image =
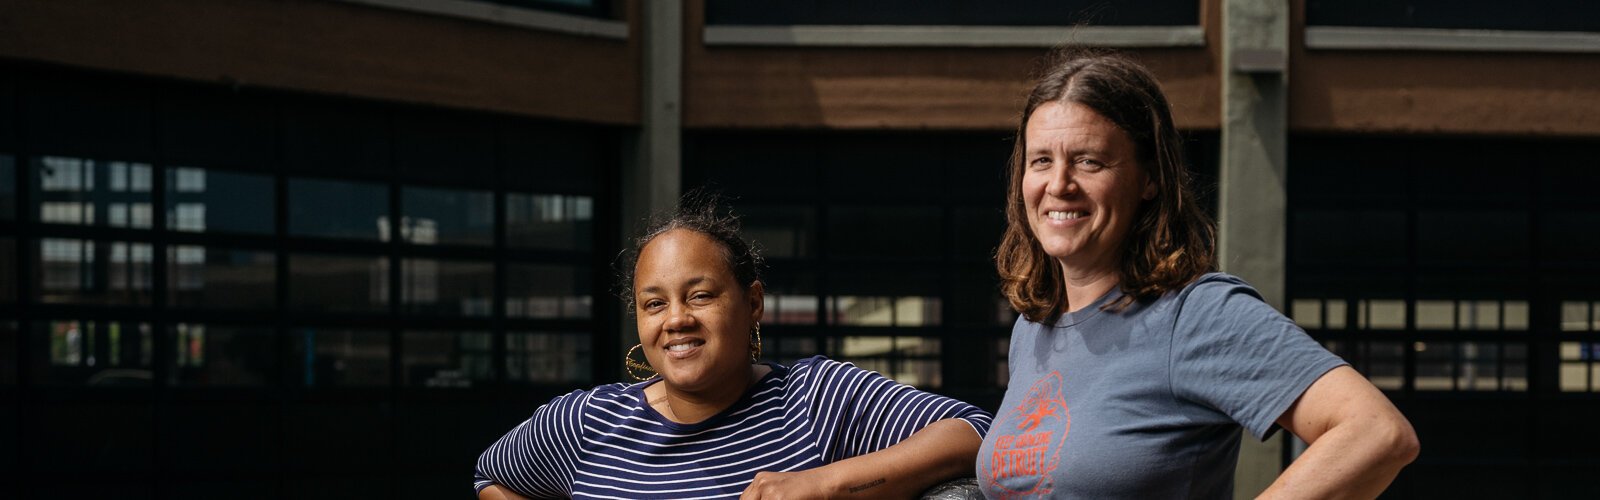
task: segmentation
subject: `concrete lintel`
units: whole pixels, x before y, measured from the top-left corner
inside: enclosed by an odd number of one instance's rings
[[[1551,32],[1529,31],[1358,27],[1333,26],[1308,26],[1305,30],[1305,46],[1310,49],[1471,51],[1492,52],[1546,52],[1569,53],[1600,53],[1600,33],[1584,32]]]
[[[628,39],[629,27],[625,21],[607,20],[529,9],[506,6],[470,0],[340,0],[347,3],[360,4],[522,27],[575,35],[624,40]]]
[[[772,26],[716,25],[704,27],[704,44],[711,46],[879,47],[1052,47],[1074,44],[1109,47],[1203,47],[1205,43],[1204,29],[1200,26],[1056,26],[1034,27],[1002,26],[914,26],[868,25],[846,26],[836,25]]]

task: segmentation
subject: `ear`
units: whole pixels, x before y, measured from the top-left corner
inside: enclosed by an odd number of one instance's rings
[[[746,298],[749,302],[752,316],[752,321],[758,322],[763,318],[764,310],[764,285],[760,280],[754,281],[746,292]]]

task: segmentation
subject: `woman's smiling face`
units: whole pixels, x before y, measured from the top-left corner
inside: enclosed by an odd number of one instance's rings
[[[1155,187],[1138,163],[1135,145],[1127,133],[1088,106],[1069,101],[1052,101],[1039,106],[1030,116],[1026,126],[1021,190],[1029,226],[1045,253],[1060,261],[1071,271],[1116,272],[1123,241],[1137,216],[1141,202],[1155,197]]]
[[[737,283],[727,257],[727,250],[706,234],[675,228],[657,236],[642,249],[635,269],[634,288],[636,323],[642,349],[650,363],[668,385],[679,391],[698,392],[717,389],[719,384],[745,384],[750,367],[750,332],[763,313],[762,286],[758,281],[747,288]]]

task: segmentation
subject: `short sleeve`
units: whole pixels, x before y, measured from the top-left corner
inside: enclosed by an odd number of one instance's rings
[[[981,439],[986,433],[992,421],[991,415],[965,402],[919,390],[907,385],[898,383],[877,373],[818,356],[797,363],[795,367],[808,366],[810,373],[806,390],[815,431],[824,460],[830,463],[881,450],[902,441],[931,423],[946,419],[961,419],[971,426]]]
[[[1312,383],[1329,371],[1346,363],[1312,339],[1300,328],[1265,302],[1255,290],[1236,277],[1212,273],[1185,289],[1179,299],[1179,311],[1174,321],[1171,357],[1171,383],[1175,397],[1208,406],[1229,416],[1258,439],[1264,440],[1276,430],[1276,421]]]
[[[474,490],[480,491],[492,484],[498,484],[524,496],[535,498],[565,498],[570,496],[574,470],[581,437],[581,412],[591,394],[584,391],[575,391],[557,398],[535,410],[532,416],[502,437],[480,455],[475,472]]]

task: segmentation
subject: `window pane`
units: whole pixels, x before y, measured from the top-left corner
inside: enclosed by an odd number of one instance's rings
[[[294,254],[289,257],[289,305],[295,309],[307,311],[340,312],[381,312],[387,309],[388,301],[388,285],[389,259],[385,257],[306,254]]]
[[[13,157],[9,155],[0,155],[0,220],[15,220],[17,211],[15,163]]]
[[[9,237],[0,237],[0,303],[6,303],[15,302],[19,294],[18,287],[19,286],[16,272],[17,256],[17,250],[16,239]]]
[[[225,386],[261,386],[272,385],[272,375],[277,369],[277,352],[276,339],[271,329],[258,327],[238,327],[180,323],[169,328],[171,347],[174,354],[169,369],[170,383],[175,386],[212,387]]]
[[[152,283],[152,245],[143,243],[115,242],[99,242],[86,240],[45,238],[39,241],[38,261],[34,265],[40,301],[46,303],[69,303],[146,305],[150,303]]]
[[[36,178],[34,188],[37,219],[43,223],[139,228],[151,228],[151,165],[117,161],[100,161],[78,158],[46,156],[34,159]]]
[[[1417,317],[1416,326],[1418,330],[1456,330],[1456,302],[1447,300],[1423,300],[1416,303],[1416,311]]]
[[[1291,315],[1298,326],[1305,329],[1319,329],[1323,326],[1322,317],[1322,308],[1323,300],[1319,299],[1293,299],[1291,307]]]
[[[553,333],[509,332],[506,339],[507,351],[506,367],[508,380],[516,382],[567,385],[588,385],[592,378],[592,357],[590,336],[584,333]]]
[[[938,326],[941,322],[941,298],[931,296],[903,296],[895,297],[873,296],[834,296],[827,299],[828,315],[831,324],[854,326],[899,326],[903,327],[926,326]]]
[[[408,386],[436,388],[469,388],[493,379],[493,356],[491,334],[484,332],[408,331],[403,334],[403,363],[405,371],[404,384]]]
[[[492,303],[494,292],[494,272],[492,263],[421,259],[405,259],[402,263],[402,301],[407,312],[439,315],[488,316],[492,314]]]
[[[559,250],[587,250],[592,247],[593,233],[593,198],[584,196],[552,195],[509,193],[506,199],[505,217],[507,244],[513,247]]]
[[[765,275],[764,310],[762,322],[769,325],[788,324],[816,324],[820,317],[819,312],[820,302],[816,292],[816,281],[814,273],[790,273],[774,270]]]
[[[1591,328],[1591,315],[1590,302],[1586,301],[1563,301],[1561,304],[1561,331],[1589,331]]]
[[[389,360],[390,356],[389,336],[387,332],[372,330],[358,330],[301,328],[294,331],[292,342],[297,361],[294,376],[299,384],[309,387],[333,387],[386,386],[390,384]]]
[[[592,316],[591,274],[587,268],[575,266],[520,264],[510,264],[508,272],[506,313],[508,317],[587,319]]]
[[[267,309],[274,307],[276,270],[274,253],[266,251],[180,245],[168,247],[168,301],[174,307]]]
[[[388,188],[380,184],[308,179],[289,179],[288,184],[289,221],[288,228],[290,235],[369,240],[388,240]]]
[[[1521,237],[1528,234],[1528,216],[1526,211],[1512,210],[1493,211],[1483,210],[1435,211],[1418,211],[1416,236],[1418,257],[1422,264],[1514,264],[1525,260],[1529,253],[1529,238]]]
[[[1470,391],[1490,391],[1499,390],[1499,344],[1490,342],[1461,342],[1459,346],[1459,354],[1460,372],[1457,378],[1457,386],[1459,390]]]
[[[1448,391],[1454,388],[1452,381],[1454,363],[1456,358],[1455,351],[1456,345],[1452,342],[1416,342],[1415,347],[1417,360],[1414,384],[1415,389],[1421,391]]]
[[[1365,329],[1404,329],[1406,324],[1406,305],[1404,300],[1360,300],[1357,305],[1358,328]]]
[[[151,384],[151,336],[149,323],[102,321],[57,320],[36,322],[35,351],[33,356],[34,380],[43,385],[78,385],[108,387],[143,387]]]
[[[743,236],[757,244],[765,256],[771,258],[798,258],[811,257],[814,251],[816,228],[815,210],[811,207],[797,206],[774,206],[753,205],[741,207]]]
[[[403,215],[401,227],[402,236],[409,243],[425,245],[440,244],[492,245],[494,236],[494,200],[491,192],[433,189],[407,187],[402,190]]]
[[[1509,343],[1504,345],[1504,369],[1502,376],[1503,390],[1524,392],[1528,390],[1527,371],[1528,366],[1527,345],[1518,343]]]
[[[7,386],[16,384],[18,377],[18,330],[18,322],[11,320],[0,320],[0,385]]]
[[[274,182],[272,176],[247,174],[188,167],[176,167],[166,170],[166,199],[167,227],[176,231],[201,232],[223,231],[244,233],[269,234],[274,232],[275,203]]]
[[[830,232],[827,245],[830,257],[936,257],[942,253],[941,245],[943,228],[939,207],[882,207],[838,206],[830,207],[827,221]]]

